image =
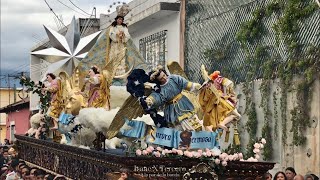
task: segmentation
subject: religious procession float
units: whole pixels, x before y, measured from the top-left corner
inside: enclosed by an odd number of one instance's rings
[[[20,157],[27,162],[73,179],[124,179],[128,176],[137,179],[227,179],[262,178],[263,174],[274,167],[274,163],[259,162],[260,155],[266,142],[263,138],[258,139],[254,146],[255,157],[246,157],[239,151],[221,151],[221,143],[230,142],[235,145],[240,144],[237,122],[242,119],[237,110],[237,96],[233,89],[234,83],[218,71],[208,72],[203,64],[200,69],[204,83],[190,82],[179,64],[174,61],[167,63],[166,67],[161,66],[151,67],[141,56],[131,39],[127,28],[123,21],[125,15],[130,11],[127,5],[118,8],[118,16],[109,28],[100,33],[95,44],[86,55],[70,73],[59,69],[49,69],[45,82],[35,82],[27,78],[22,78],[21,82],[29,91],[39,95],[40,99],[40,111],[30,118],[31,127],[26,136],[16,135]],[[123,94],[112,86],[114,79],[126,85],[127,98],[122,103],[121,108],[115,108],[111,105]],[[60,45],[57,43],[51,46],[55,47]]]

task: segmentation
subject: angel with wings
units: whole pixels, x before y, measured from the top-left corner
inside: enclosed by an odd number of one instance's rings
[[[53,121],[54,127],[51,128],[54,129],[58,129],[58,119],[60,114],[64,108],[63,105],[63,92],[61,82],[53,73],[48,73],[46,76],[47,80],[49,83],[45,88],[44,86],[43,91],[51,93],[50,104],[49,110],[48,111],[48,115],[54,119]]]
[[[242,116],[237,112],[236,106],[235,108],[237,102],[235,93],[233,87],[233,82],[227,78],[220,75],[220,71],[215,71],[209,76],[207,71],[205,69],[204,65],[202,65],[201,70],[203,77],[206,81],[200,91],[199,97],[199,101],[204,112],[204,116],[203,123],[207,131],[215,131],[218,127],[228,132],[227,124],[236,119],[238,119]]]
[[[89,78],[86,79],[86,83],[85,85],[87,90],[86,93],[82,93],[86,96],[88,96],[87,108],[88,107],[94,107],[98,108],[99,107],[103,107],[109,110],[110,108],[109,96],[106,93],[105,89],[107,88],[106,85],[106,81],[105,77],[102,74],[101,75],[97,66],[92,66],[88,72]]]
[[[162,66],[158,66],[157,68],[150,72],[150,81],[160,86],[160,92],[153,91],[149,96],[145,98],[148,107],[152,107],[156,108],[163,107],[164,114],[164,118],[170,127],[173,127],[180,130],[189,130],[191,131],[202,130],[202,126],[199,122],[199,120],[195,115],[195,109],[191,101],[184,95],[182,93],[183,90],[194,92],[200,89],[201,85],[197,83],[191,82],[187,80],[183,77],[175,74],[168,75],[164,68]]]
[[[150,113],[152,120],[157,119],[161,122],[160,118],[152,109],[162,109],[164,112],[164,119],[168,127],[176,128],[180,130],[202,130],[202,126],[197,116],[200,109],[200,105],[197,101],[196,95],[191,93],[198,90],[202,85],[188,81],[180,65],[176,62],[170,62],[167,66],[172,75],[168,75],[164,68],[160,66],[153,70],[145,77],[143,74],[136,77],[138,79],[128,79],[128,84],[132,82],[134,90],[133,90],[127,86],[127,90],[133,95],[127,99],[114,118],[107,134],[109,139],[116,135],[125,122],[124,118],[133,119],[141,116],[146,113]],[[140,90],[142,86],[147,91]],[[155,83],[155,86],[151,86],[151,83]]]

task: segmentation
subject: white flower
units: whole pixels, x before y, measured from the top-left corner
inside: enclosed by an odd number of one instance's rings
[[[216,147],[215,147],[211,150],[214,157],[215,156],[219,156],[221,154],[221,150]]]
[[[227,161],[224,161],[220,164],[222,164],[222,166],[227,166]]]
[[[243,159],[243,154],[241,153],[238,154],[239,159]]]
[[[258,149],[254,149],[253,152],[255,153],[259,153],[261,151]]]
[[[139,149],[136,150],[136,155],[139,156],[142,154],[142,151]]]
[[[266,140],[263,138],[262,137],[261,142],[262,144],[266,144]]]
[[[259,143],[255,143],[254,146],[255,149],[259,149],[260,148],[260,144]]]
[[[182,150],[177,150],[177,154],[181,156],[184,154]]]
[[[220,160],[218,159],[219,158],[215,159],[215,164],[219,165],[220,164]]]
[[[206,153],[206,156],[211,157],[209,156],[213,156],[212,155],[211,151],[204,152]]]
[[[237,153],[236,152],[233,156],[233,160],[238,160],[239,158],[239,154]]]
[[[219,155],[219,158],[222,160],[226,159],[228,156],[228,154],[227,153],[223,153]]]
[[[232,155],[228,155],[227,158],[229,161],[233,161],[234,160],[234,156]],[[227,161],[227,160],[226,159],[226,161]]]
[[[263,149],[264,147],[264,146],[261,142],[260,144],[260,148]]]

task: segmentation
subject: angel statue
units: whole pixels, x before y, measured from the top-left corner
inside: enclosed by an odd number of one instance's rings
[[[191,101],[184,95],[182,93],[183,90],[194,92],[200,89],[201,85],[197,83],[195,83],[188,81],[183,77],[178,75],[173,74],[169,75],[162,66],[159,66],[150,72],[150,81],[158,85],[159,85],[160,91],[158,92],[152,92],[149,96],[141,100],[145,101],[148,107],[154,107],[156,108],[164,106],[164,117],[170,127],[173,127],[179,130],[183,130],[195,131],[202,130],[202,126],[199,122],[198,118],[195,114],[195,109]]]
[[[86,80],[84,92],[81,92],[82,95],[88,99],[87,106],[88,107],[97,107],[95,108],[102,107],[107,109],[105,110],[110,110],[110,106],[109,97],[107,94],[106,90],[107,86],[106,83],[106,79],[100,72],[97,66],[92,66],[88,72],[89,78],[86,78]]]
[[[134,82],[135,86],[139,87],[141,85],[146,87],[147,86],[151,87],[150,82],[156,84],[151,92],[147,91],[145,92],[136,90],[129,93],[133,94],[127,99],[114,118],[107,134],[109,139],[116,135],[125,122],[124,118],[133,119],[141,116],[146,113],[150,113],[149,110],[162,108],[163,106],[165,124],[169,127],[175,128],[179,130],[188,130],[195,131],[202,130],[202,126],[199,121],[197,114],[200,107],[197,101],[195,94],[190,93],[198,90],[202,85],[188,81],[182,69],[177,62],[170,62],[167,66],[172,75],[169,75],[161,65],[149,73],[150,75],[148,80],[142,80],[143,75],[139,76],[136,80],[128,81],[128,82]],[[157,118],[161,123],[161,118],[157,116]],[[132,91],[129,89],[127,85],[127,90]]]
[[[47,114],[54,119],[53,124],[54,124],[53,128],[50,129],[54,130],[58,130],[58,126],[59,118],[62,113],[66,113],[71,114],[75,116],[79,113],[79,110],[85,106],[82,95],[77,95],[77,90],[74,86],[74,85],[75,84],[70,82],[72,78],[70,78],[68,74],[65,72],[60,72],[58,77],[51,73],[47,74],[47,80],[49,83],[45,88],[44,86],[43,91],[52,93],[51,94],[51,98],[49,108]]]
[[[227,78],[221,76],[219,71],[215,71],[209,76],[207,70],[206,72],[205,68],[203,64],[201,67],[202,76],[206,81],[200,91],[199,98],[199,102],[204,112],[203,123],[207,131],[214,131],[218,128],[228,131],[226,125],[232,121],[240,118],[241,116],[237,111],[236,106],[235,108],[237,102],[235,93],[233,87],[233,82]]]
[[[50,106],[48,112],[47,112],[49,116],[53,118],[53,122],[54,126],[51,129],[55,130],[58,129],[58,119],[61,112],[64,108],[63,103],[63,97],[62,93],[63,93],[61,81],[52,73],[48,73],[46,76],[47,80],[49,84],[42,89],[44,90],[42,91],[51,93],[50,104]]]

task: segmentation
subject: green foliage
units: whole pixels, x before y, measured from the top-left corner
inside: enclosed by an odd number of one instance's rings
[[[223,151],[228,154],[233,154],[243,152],[241,150],[241,146],[240,145],[236,145],[233,143],[231,143],[228,147],[228,148]]]
[[[205,57],[208,59],[215,61],[221,61],[225,59],[227,55],[228,49],[229,49],[231,45],[230,43],[225,46],[221,44],[219,44],[219,47],[215,49],[206,49],[204,53]]]
[[[300,22],[314,13],[317,9],[316,4],[311,0],[274,0],[264,8],[260,8],[252,13],[253,17],[252,19],[242,23],[240,30],[236,33],[236,39],[240,42],[241,46],[246,54],[247,74],[248,81],[252,81],[261,73],[263,79],[268,80],[279,77],[281,80],[281,98],[280,102],[281,108],[282,132],[282,142],[286,145],[287,133],[287,93],[291,91],[291,87],[293,76],[298,74],[302,74],[303,79],[301,86],[297,90],[297,99],[300,96],[304,97],[304,100],[300,100],[296,108],[290,112],[292,116],[291,120],[293,124],[291,131],[294,135],[294,145],[301,145],[304,139],[303,130],[308,125],[309,107],[311,96],[311,90],[310,89],[315,78],[315,74],[320,71],[320,48],[310,45],[307,52],[301,51],[302,44],[299,41],[298,33],[300,29]],[[271,57],[268,54],[268,47],[259,44],[262,36],[265,34],[265,30],[263,20],[266,17],[270,17],[273,13],[277,13],[280,17],[272,27],[276,34],[276,41],[278,46],[282,41],[287,48],[289,55],[289,59],[284,62],[279,61],[277,57]],[[260,89],[262,96],[262,101],[260,106],[264,107],[265,121],[263,130],[265,134],[264,138],[271,137],[270,127],[270,110],[267,105],[268,99],[271,94],[264,83]],[[252,111],[252,104],[248,103],[249,107],[248,115],[249,119],[246,125],[249,132],[250,138],[253,138],[252,128],[254,128],[252,118],[255,115]],[[255,47],[253,55],[249,52],[249,44]],[[276,121],[275,126],[277,126],[277,122],[279,117],[274,106],[275,113],[274,117]],[[273,154],[270,148],[264,155]],[[244,93],[250,97],[249,91]],[[274,105],[276,105],[275,94],[274,95]],[[273,146],[269,144],[271,148]]]
[[[271,160],[273,156],[271,155],[273,155],[272,140],[271,128],[268,121],[265,121],[265,123],[262,129],[262,137],[265,138],[268,143],[265,144],[262,155],[263,155],[263,159],[266,160]]]
[[[40,81],[37,83],[36,83],[29,78],[20,78],[20,84],[24,86],[29,90],[26,91],[38,94],[40,98],[40,107],[43,112],[46,112],[49,106],[50,97],[50,93],[44,93],[42,90],[42,89],[44,86],[44,84]]]
[[[265,28],[263,23],[262,22],[265,13],[265,9],[261,8],[256,10],[252,13],[253,17],[252,19],[248,21],[241,24],[241,28],[240,29],[237,33],[236,35],[236,39],[243,45],[245,45],[247,42],[252,43],[259,37],[261,37],[265,32]]]
[[[254,137],[254,138],[256,137],[257,129],[257,114],[255,108],[255,104],[254,102],[250,102],[252,103],[248,106],[250,107],[247,114],[248,116],[248,120],[246,124],[246,125],[250,138]]]
[[[274,12],[278,12],[279,13],[283,7],[284,3],[278,1],[275,1],[271,2],[268,6],[267,4],[266,10],[265,12],[267,17],[270,17]]]
[[[279,18],[279,20],[275,23],[273,27],[276,33],[277,39],[281,39],[279,38],[282,37],[290,52],[293,53],[296,49],[298,46],[298,41],[297,34],[299,30],[299,22],[304,19],[307,18],[314,13],[317,9],[316,3],[315,3],[311,0],[288,0],[284,6],[282,8],[283,15]]]
[[[287,84],[284,82],[282,82],[280,86],[281,88],[280,108],[281,112],[281,116],[282,134],[282,144],[285,145],[287,144],[287,90],[288,84]]]
[[[278,112],[277,97],[277,92],[275,92],[277,91],[273,92],[273,99],[274,113],[273,112],[275,124],[274,125],[274,137],[277,141],[278,133],[278,125],[279,117]]]
[[[255,142],[256,142],[256,138],[250,138],[248,144],[247,143],[247,148],[246,148],[247,150],[245,154],[244,158],[247,159],[251,157],[254,157],[255,155],[253,151]]]
[[[271,128],[269,124],[271,123],[272,115],[269,105],[269,100],[271,92],[271,82],[270,77],[267,77],[267,79],[264,79],[261,84],[260,88],[261,96],[262,97],[260,106],[263,108],[264,114],[264,125],[262,129],[262,137],[265,138],[268,143],[267,144],[264,148],[263,154],[264,158],[264,160],[271,160],[272,158],[273,149],[272,148],[272,141]]]
[[[297,146],[302,145],[304,145],[306,141],[306,137],[304,135],[304,130],[311,125],[310,122],[309,112],[310,110],[310,101],[311,89],[308,85],[308,81],[303,81],[298,85],[297,98],[298,96],[297,102],[297,106],[293,109],[290,112],[292,116],[291,119],[292,123],[292,127],[290,131],[293,132],[293,140],[294,138],[293,144]]]

